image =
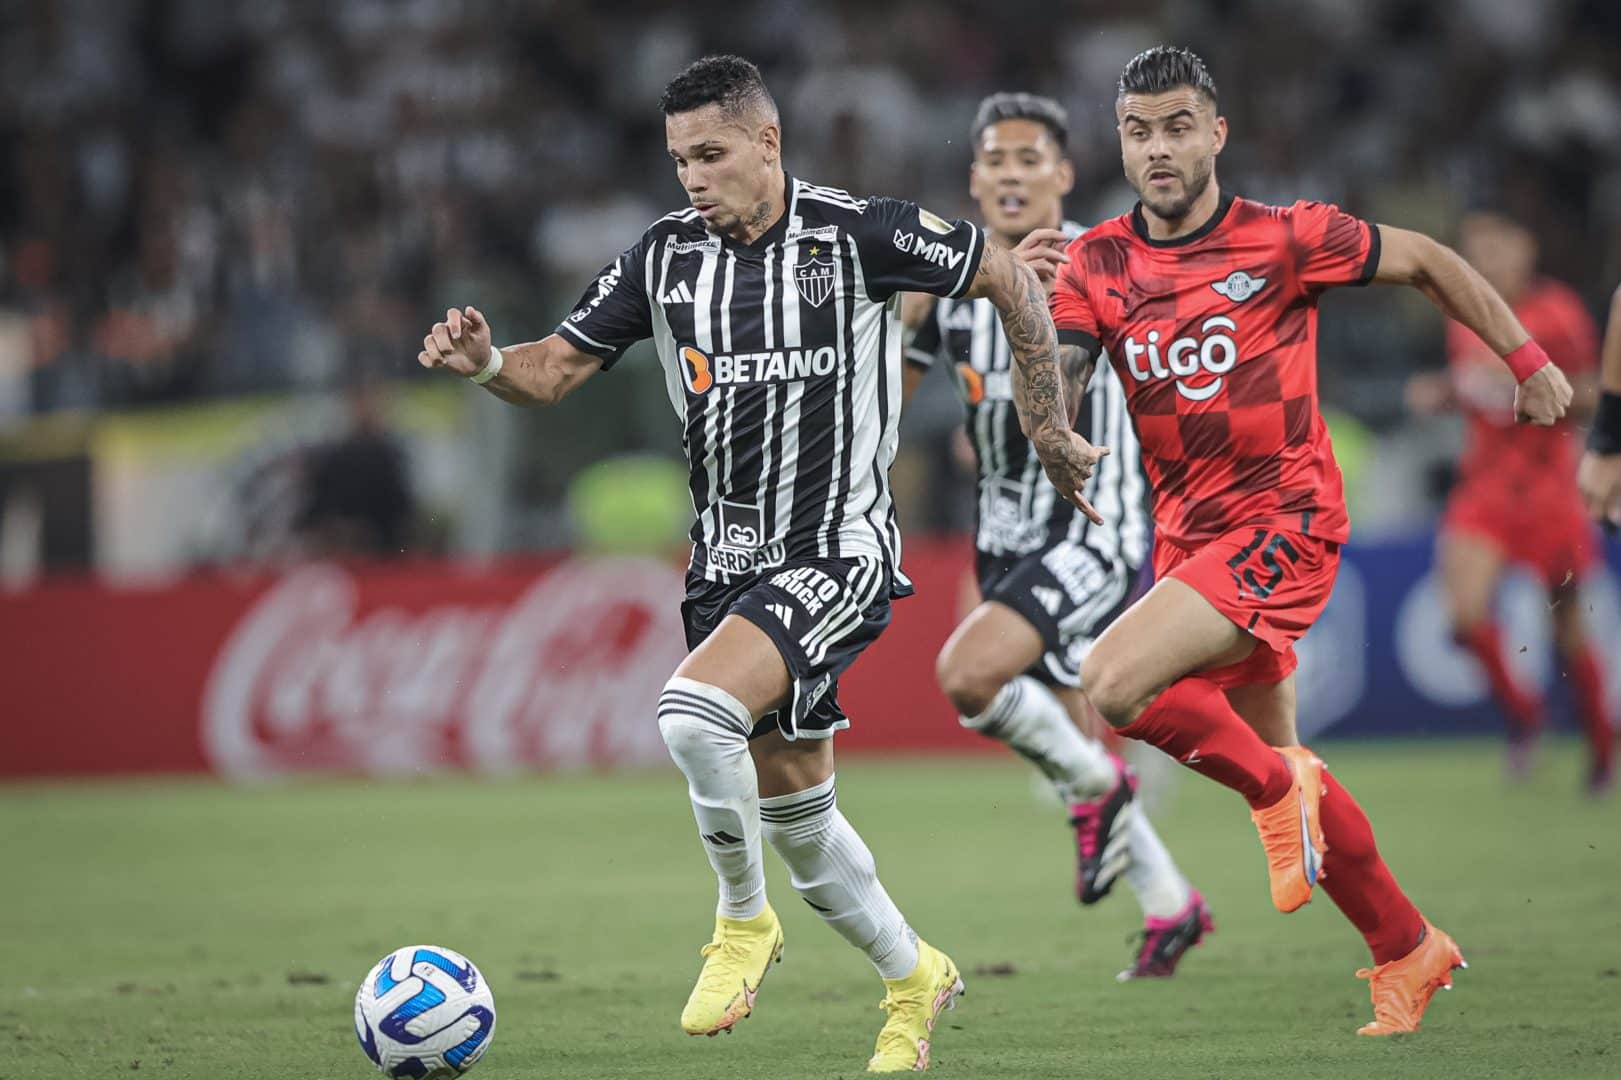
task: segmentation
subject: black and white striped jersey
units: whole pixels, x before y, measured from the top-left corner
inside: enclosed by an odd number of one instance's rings
[[[900,545],[888,475],[897,448],[903,350],[897,295],[905,290],[960,297],[969,287],[984,252],[984,233],[970,222],[947,222],[905,200],[860,197],[788,177],[785,214],[752,245],[709,233],[696,210],[677,211],[652,224],[638,243],[605,268],[557,331],[578,348],[601,357],[606,370],[637,340],[652,337],[662,364],[671,403],[683,424],[694,510],[692,571],[712,581],[730,581],[800,558],[882,558],[897,594],[910,590],[899,571]]]
[[[966,430],[978,461],[977,550],[989,556],[1016,556],[1040,551],[1066,538],[1084,545],[1108,561],[1121,560],[1135,569],[1146,561],[1151,537],[1147,481],[1141,465],[1140,447],[1127,412],[1123,390],[1106,356],[1099,356],[1075,429],[1092,443],[1111,447],[1083,493],[1106,519],[1101,527],[1088,522],[1047,480],[1033,447],[1021,431],[1013,400],[1011,352],[997,311],[988,301],[947,299],[938,302],[931,318],[920,327],[907,348],[907,362],[927,368],[941,357],[947,362],[966,412]],[[1073,238],[1085,229],[1067,220],[1062,227]]]

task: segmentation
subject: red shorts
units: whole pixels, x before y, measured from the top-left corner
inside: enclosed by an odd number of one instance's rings
[[[1249,525],[1229,532],[1195,550],[1156,538],[1153,557],[1156,580],[1172,577],[1193,588],[1223,615],[1259,640],[1255,649],[1244,661],[1199,673],[1225,688],[1276,684],[1295,670],[1297,662],[1293,644],[1309,630],[1328,602],[1338,569],[1340,544],[1296,532]]]
[[[1461,493],[1449,500],[1442,524],[1442,533],[1461,533],[1476,537],[1496,548],[1507,562],[1523,565],[1535,571],[1550,588],[1584,577],[1600,560],[1600,548],[1595,528],[1579,504],[1566,500],[1510,506]]]

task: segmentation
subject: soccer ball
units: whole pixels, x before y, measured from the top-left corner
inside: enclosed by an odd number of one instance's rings
[[[392,952],[371,969],[356,992],[354,1025],[362,1048],[377,1068],[390,1077],[418,1080],[447,1080],[467,1071],[483,1056],[492,1039],[496,1018],[492,991],[472,962],[457,952],[433,946],[408,946]]]

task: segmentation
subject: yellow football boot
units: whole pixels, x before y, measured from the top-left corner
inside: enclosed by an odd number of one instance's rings
[[[760,986],[770,965],[781,960],[783,952],[783,932],[774,910],[767,904],[759,915],[749,920],[738,920],[717,916],[713,939],[700,950],[705,960],[696,984],[682,1012],[680,1025],[688,1034],[714,1036],[723,1031],[730,1032],[737,1021],[750,1015]]]
[[[919,962],[913,972],[904,978],[885,981],[888,993],[880,1004],[889,1016],[878,1037],[874,1054],[868,1062],[867,1072],[925,1071],[928,1067],[932,1032],[941,1010],[955,1007],[955,999],[966,990],[956,966],[949,957],[920,939],[918,944]]]

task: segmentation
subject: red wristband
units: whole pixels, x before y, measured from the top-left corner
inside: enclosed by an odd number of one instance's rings
[[[1544,350],[1531,338],[1503,358],[1518,382],[1522,383],[1538,370],[1550,363],[1550,359]]]

